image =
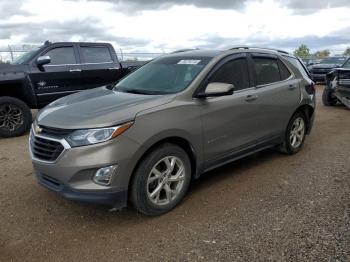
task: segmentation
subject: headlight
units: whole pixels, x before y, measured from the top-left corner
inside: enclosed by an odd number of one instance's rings
[[[69,144],[73,147],[95,144],[104,142],[112,139],[118,136],[123,133],[129,128],[132,126],[133,122],[130,122],[114,127],[103,128],[97,129],[93,129],[77,130],[72,133],[66,138]]]

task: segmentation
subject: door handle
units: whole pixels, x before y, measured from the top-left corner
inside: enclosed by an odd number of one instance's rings
[[[118,70],[120,68],[114,67],[110,67],[112,68],[108,68],[108,70]]]
[[[248,95],[247,97],[246,95],[245,101],[249,101],[248,102],[256,100],[258,97],[257,95]]]
[[[291,90],[295,90],[297,87],[297,85],[294,85],[292,84],[288,86],[288,89]]]
[[[76,72],[80,72],[83,70],[79,69],[72,69],[68,71],[72,73]]]

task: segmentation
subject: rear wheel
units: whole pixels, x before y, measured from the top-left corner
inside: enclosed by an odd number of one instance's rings
[[[186,193],[190,183],[191,177],[191,166],[189,158],[186,152],[181,148],[172,144],[164,144],[151,152],[142,160],[135,173],[131,190],[131,201],[137,210],[147,215],[152,216],[160,215],[169,211],[172,209],[182,200]]]
[[[32,115],[30,110],[28,106],[22,101],[18,99],[11,97],[0,97],[0,137],[12,137],[19,136],[23,134],[29,130],[32,122]]]
[[[298,152],[299,152],[303,145],[305,139],[306,133],[307,128],[305,115],[301,112],[298,112],[294,114],[289,123],[285,134],[284,142],[281,146],[280,151],[286,154],[294,154]]]

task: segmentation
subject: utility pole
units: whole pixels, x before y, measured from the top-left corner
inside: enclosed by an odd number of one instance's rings
[[[8,45],[8,47],[11,57],[11,58],[12,63],[14,59],[13,55],[13,52],[10,45]]]

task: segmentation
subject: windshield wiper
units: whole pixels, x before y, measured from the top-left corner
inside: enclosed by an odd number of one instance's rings
[[[120,92],[133,94],[146,95],[164,95],[168,93],[166,93],[161,91],[149,90],[141,89],[137,89],[129,88],[131,89],[124,88],[126,89],[118,88],[114,88],[115,91],[119,91]]]
[[[114,89],[117,91],[126,93],[139,94],[147,95],[151,95],[154,93],[145,90],[133,89]]]

